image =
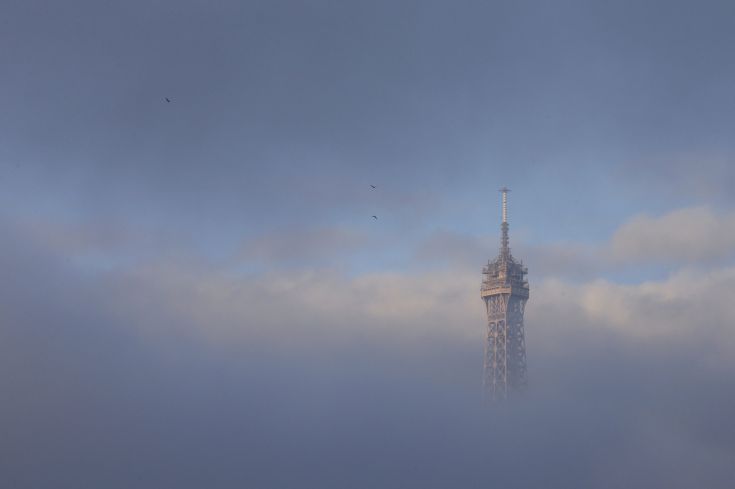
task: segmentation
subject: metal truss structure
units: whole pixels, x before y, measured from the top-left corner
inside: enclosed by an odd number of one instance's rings
[[[529,285],[525,278],[527,271],[522,262],[513,258],[509,245],[507,214],[507,194],[510,190],[504,187],[500,190],[502,197],[501,249],[498,257],[483,268],[483,279],[481,287],[481,296],[485,303],[488,321],[488,327],[484,355],[483,387],[486,400],[503,400],[512,392],[519,390],[526,386],[526,358],[524,328],[524,309],[529,296]]]

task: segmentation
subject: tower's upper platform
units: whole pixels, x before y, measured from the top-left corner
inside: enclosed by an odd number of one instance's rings
[[[528,272],[521,261],[514,258],[510,252],[507,216],[507,192],[510,190],[504,187],[500,190],[502,194],[502,221],[501,228],[502,234],[500,251],[498,257],[493,261],[488,263],[483,269],[484,278],[481,287],[481,296],[485,297],[500,294],[509,294],[529,298],[529,286],[525,276]]]
[[[484,278],[481,287],[481,297],[499,294],[510,294],[529,298],[529,285],[525,277],[528,272],[521,261],[517,261],[510,255],[504,257],[501,255],[493,261],[488,263],[483,269]]]

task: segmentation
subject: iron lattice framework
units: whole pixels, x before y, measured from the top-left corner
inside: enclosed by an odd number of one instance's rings
[[[505,188],[499,189],[502,193],[502,204],[501,245],[498,257],[483,268],[484,278],[481,287],[481,296],[485,303],[488,321],[488,327],[485,345],[483,384],[486,400],[498,400],[506,398],[510,392],[522,389],[526,384],[526,356],[523,318],[525,305],[529,297],[529,285],[525,278],[527,271],[522,262],[513,258],[509,245],[507,214],[507,194],[509,189]]]

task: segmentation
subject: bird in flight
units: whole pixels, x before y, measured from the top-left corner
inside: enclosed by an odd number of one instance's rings
[[[168,97],[165,97],[165,101],[168,103],[172,102],[171,101]]]
[[[374,218],[376,221],[378,219],[377,216],[373,215],[372,218]]]
[[[371,184],[370,187],[374,189],[376,188],[376,186]]]

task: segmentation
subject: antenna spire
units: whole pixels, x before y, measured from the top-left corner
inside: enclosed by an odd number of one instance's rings
[[[511,190],[504,186],[499,190],[502,194],[502,219],[501,228],[502,232],[501,245],[501,256],[505,257],[509,257],[510,253],[509,244],[509,238],[508,231],[509,227],[507,217],[507,193]]]

